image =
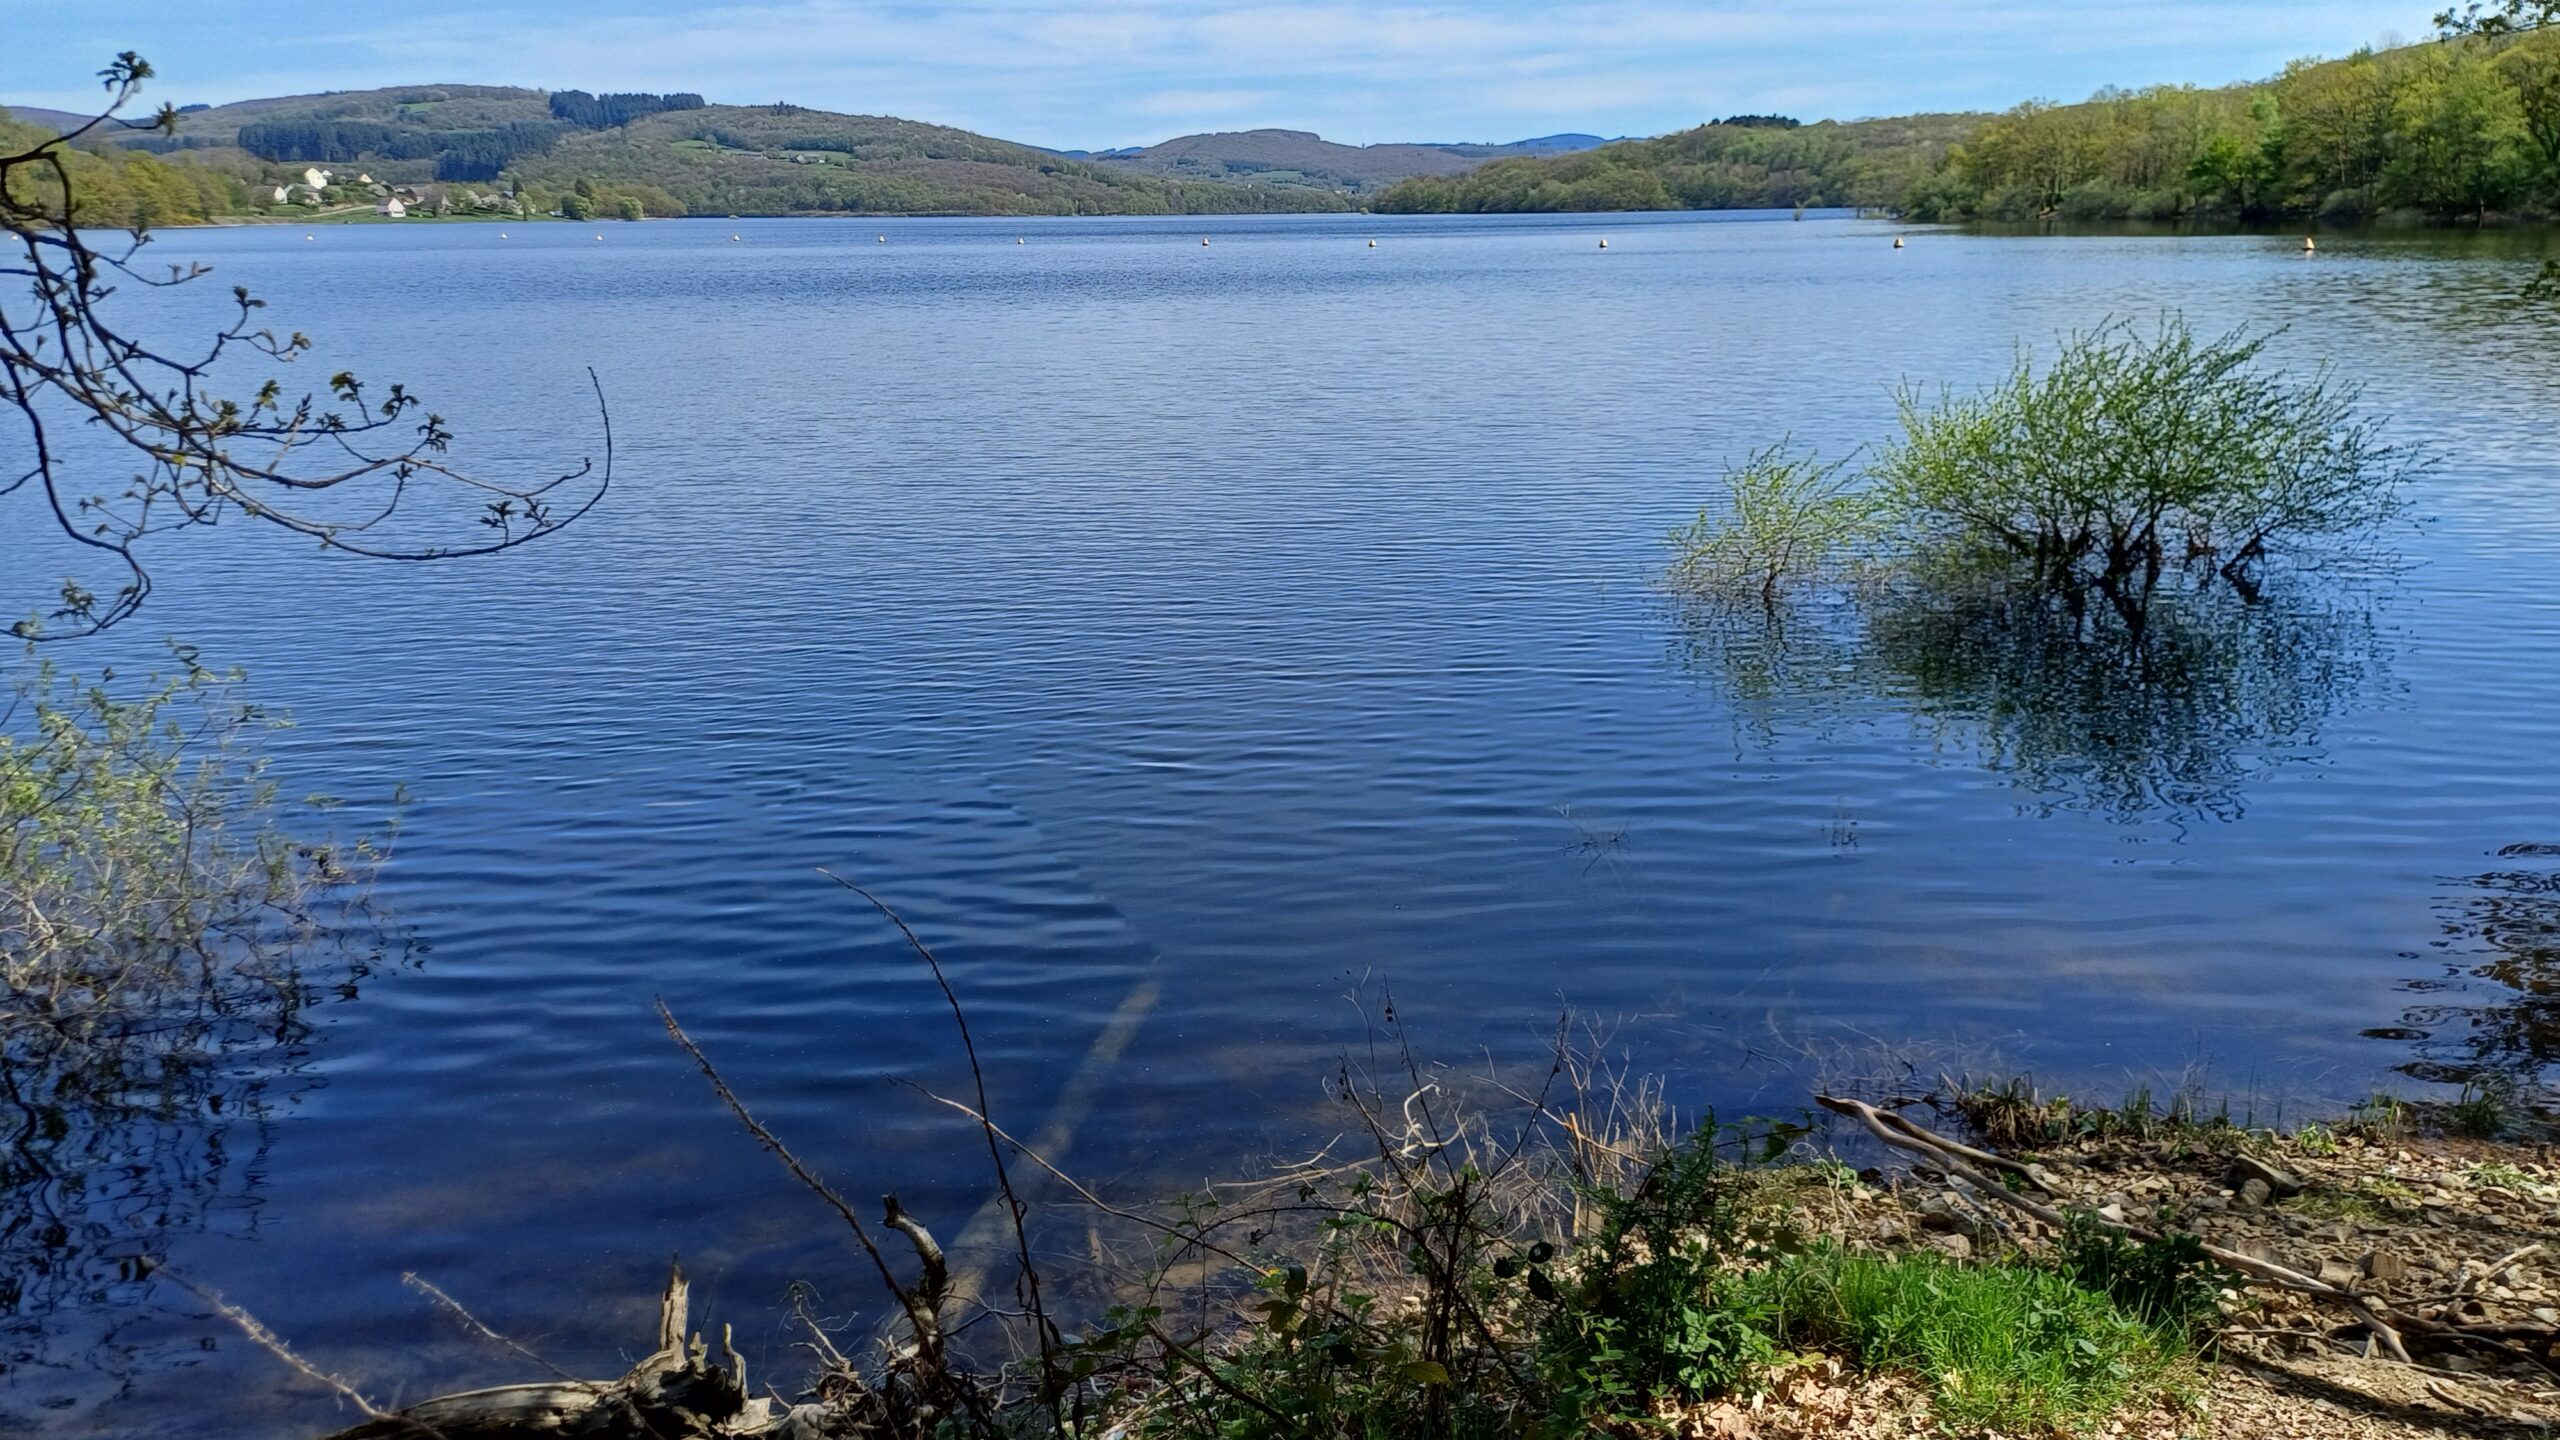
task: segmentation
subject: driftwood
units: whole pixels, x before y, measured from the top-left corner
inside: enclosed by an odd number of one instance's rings
[[[699,1333],[688,1335],[689,1286],[680,1267],[673,1269],[662,1299],[656,1349],[618,1380],[591,1382],[568,1378],[474,1390],[439,1396],[336,1433],[328,1440],[743,1440],[816,1440],[815,1416],[804,1407],[779,1412],[769,1399],[748,1397],[743,1364],[724,1329],[720,1356],[713,1358]]]
[[[2539,1353],[2560,1339],[2560,1327],[2539,1327],[2528,1332],[2516,1325],[2469,1325],[2416,1315],[2349,1286],[2339,1286],[2261,1258],[2205,1242],[2202,1250],[2216,1263],[2253,1281],[2339,1306],[2356,1316],[2380,1347],[2398,1362],[2411,1363],[2404,1336],[2415,1336],[2444,1345],[2472,1344],[2544,1367]],[[2060,1210],[2024,1195],[1984,1173],[1984,1164],[2041,1184],[2026,1166],[1956,1143],[1895,1114],[1854,1099],[1816,1096],[1817,1105],[1856,1120],[1884,1144],[1919,1157],[1963,1181],[1981,1196],[2022,1213],[2059,1232],[2070,1222]],[[2083,1221],[2139,1241],[2157,1240],[2160,1233],[2151,1228],[2082,1211]],[[2513,1343],[2521,1337],[2531,1341],[2532,1350]],[[2526,1251],[2493,1267],[2501,1270]]]

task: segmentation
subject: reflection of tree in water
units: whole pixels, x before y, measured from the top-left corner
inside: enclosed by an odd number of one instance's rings
[[[2140,633],[2131,632],[2112,608],[2091,606],[2079,615],[2039,594],[1989,589],[1952,602],[1941,594],[1879,606],[1870,618],[1868,648],[1891,694],[1909,702],[1924,728],[1940,738],[1968,738],[1988,765],[2054,802],[2130,819],[2152,814],[2230,818],[2238,813],[2245,785],[2264,770],[2317,748],[2321,731],[2342,697],[2362,687],[2374,670],[2375,642],[2369,614],[2305,603],[2247,603],[2228,590],[2183,591],[2154,600]]]
[[[2226,818],[2238,814],[2247,783],[2271,767],[2317,750],[2321,732],[2342,701],[2369,686],[2380,669],[2375,627],[2367,609],[2294,592],[2247,599],[2227,588],[2164,590],[2150,602],[2138,631],[2110,606],[2072,606],[2049,590],[1960,582],[1871,586],[1824,606],[1684,605],[1678,650],[1684,663],[1714,673],[1749,717],[1745,726],[1766,743],[1777,739],[1776,711],[1825,727],[1851,715],[1906,714],[1935,745],[1957,744],[2054,807],[2090,810],[2128,820],[2155,815]]]
[[[2459,954],[2442,978],[2415,982],[2409,988],[2438,997],[2408,1009],[2403,1027],[2380,1035],[2416,1041],[2417,1059],[2401,1068],[2418,1078],[2447,1083],[2489,1084],[2538,1091],[2560,1063],[2560,845],[2517,845],[2501,853],[2516,865],[2469,878],[2443,905],[2444,948]]]
[[[306,1069],[312,1007],[324,998],[354,997],[359,981],[385,961],[372,932],[354,927],[298,939],[292,965],[251,979],[212,969],[204,989],[169,1009],[66,1045],[22,1025],[9,1035],[0,1090],[0,1297],[0,1422],[22,1406],[51,1408],[97,1398],[157,1364],[181,1363],[196,1347],[186,1336],[132,1339],[165,1304],[188,1304],[152,1278],[175,1239],[199,1232],[253,1233],[273,1118],[314,1081]],[[305,979],[322,972],[330,977],[324,990]]]

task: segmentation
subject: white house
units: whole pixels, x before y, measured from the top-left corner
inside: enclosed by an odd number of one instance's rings
[[[329,182],[331,172],[315,167],[305,169],[303,178],[305,184],[315,191],[325,188]]]
[[[273,188],[273,197],[274,203],[280,204],[289,202],[290,196],[290,187],[280,185]]]
[[[404,218],[408,210],[403,201],[396,197],[385,198],[376,208],[378,214],[392,218]]]

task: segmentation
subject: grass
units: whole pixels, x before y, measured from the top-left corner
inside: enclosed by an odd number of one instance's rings
[[[2048,1271],[2009,1264],[1963,1266],[1923,1252],[1882,1257],[1821,1248],[1783,1262],[1754,1277],[1749,1288],[1769,1312],[1775,1338],[1792,1347],[1844,1351],[1866,1368],[1905,1371],[1928,1384],[1937,1418],[1948,1426],[2012,1432],[2083,1431],[2136,1403],[2185,1394],[2192,1378],[2192,1363],[2177,1339],[2116,1307],[2108,1298]]]

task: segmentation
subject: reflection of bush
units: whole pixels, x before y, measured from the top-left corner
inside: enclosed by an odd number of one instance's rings
[[[2403,1068],[2420,1078],[2448,1083],[2538,1087],[2560,1061],[2560,868],[2496,870],[2471,878],[2445,908],[2445,941],[2464,956],[2444,980],[2419,982],[2413,987],[2445,996],[2409,1009],[2400,1034],[2417,1040],[2418,1060]],[[2508,853],[2535,859],[2546,847],[2519,846]]]
[[[1990,766],[2067,803],[2132,819],[2146,813],[2229,816],[2239,811],[2242,788],[2255,774],[2313,745],[2340,694],[2360,684],[2371,666],[2371,621],[2361,612],[2297,604],[2248,605],[2222,590],[2155,596],[2138,632],[2107,607],[2076,614],[2041,597],[1993,588],[1954,598],[1941,593],[1904,597],[1872,611],[1867,648],[1881,688],[1910,704],[1923,725],[1943,736],[1966,736]]]
[[[1713,675],[1736,699],[1827,719],[1865,711],[1904,712],[1935,744],[1960,746],[2050,804],[2127,818],[2229,816],[2240,811],[2245,785],[2266,769],[2314,749],[2335,706],[2367,685],[2378,664],[2372,620],[2361,608],[2282,592],[2250,604],[2224,588],[2159,593],[2137,633],[2109,606],[2075,610],[2050,593],[1988,583],[1875,586],[1828,606],[1688,605],[1679,609],[1683,663]]]
[[[101,1330],[100,1313],[140,1300],[169,1237],[199,1229],[248,1182],[235,1163],[234,1137],[258,1132],[300,1057],[315,992],[332,985],[345,994],[378,958],[362,904],[374,847],[298,843],[279,828],[275,792],[251,746],[263,717],[237,699],[235,681],[189,663],[184,674],[136,700],[64,681],[42,667],[20,679],[0,730],[0,1122],[8,1125],[0,1172],[0,1374],[46,1363],[58,1323],[87,1312],[86,1329]]]

